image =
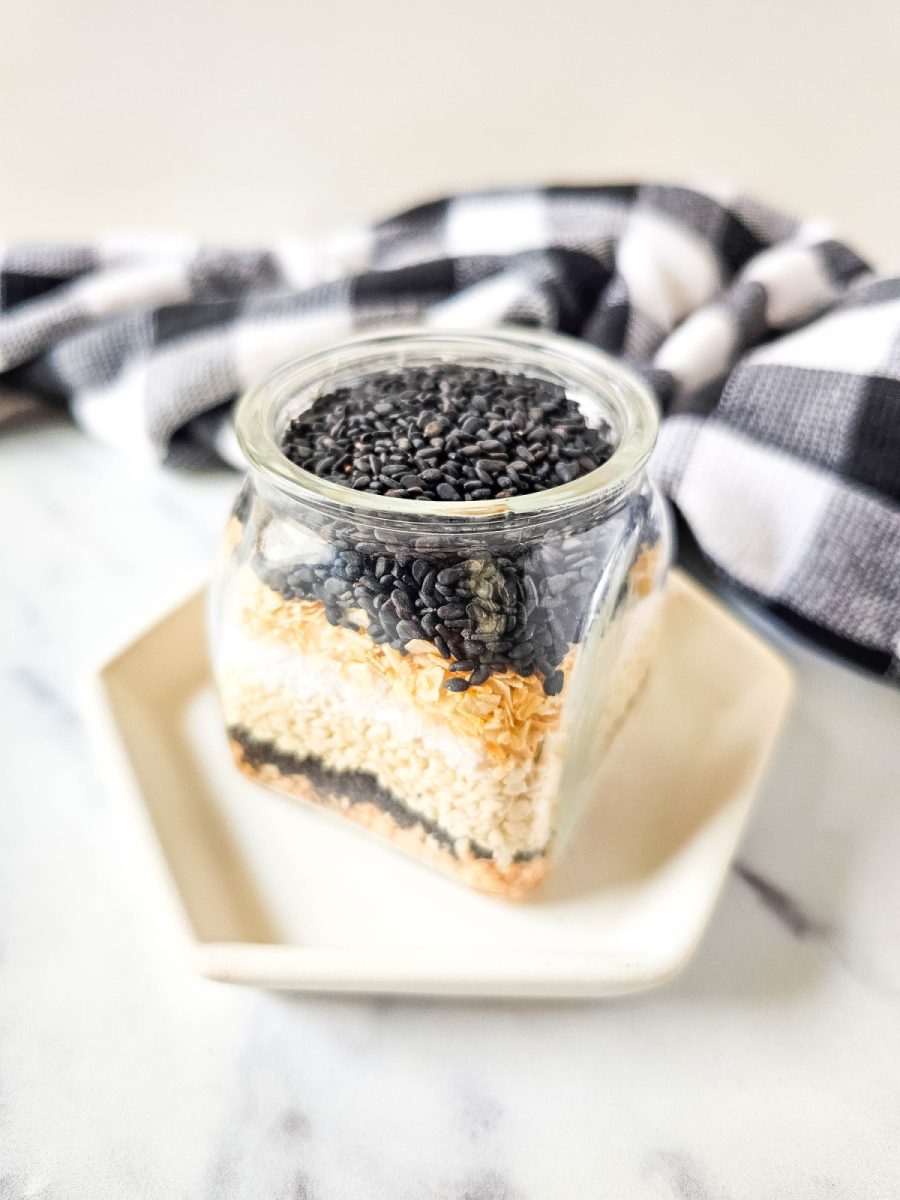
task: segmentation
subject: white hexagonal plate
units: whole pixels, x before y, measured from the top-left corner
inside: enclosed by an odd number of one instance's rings
[[[101,667],[92,693],[97,743],[116,791],[133,796],[147,817],[180,902],[198,970],[214,979],[301,990],[509,996],[599,996],[638,990],[664,982],[686,963],[706,926],[790,701],[790,671],[769,647],[680,572],[673,572],[665,598],[661,646],[651,675],[609,754],[596,802],[553,865],[546,885],[529,901],[517,904],[469,891],[326,812],[304,808],[241,777],[232,765],[209,673],[202,593],[173,610]]]

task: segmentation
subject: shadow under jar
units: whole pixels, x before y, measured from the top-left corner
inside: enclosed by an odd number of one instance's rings
[[[507,331],[479,335],[410,331],[369,336],[311,355],[278,371],[239,404],[236,432],[250,468],[234,510],[211,604],[213,664],[233,753],[240,770],[267,785],[337,812],[474,887],[514,898],[527,894],[545,878],[551,851],[593,794],[592,776],[644,679],[653,655],[671,534],[667,511],[645,470],[657,434],[656,408],[644,385],[621,365],[585,345],[556,336]],[[576,478],[538,491],[483,499],[449,500],[373,494],[296,465],[284,451],[287,437],[324,396],[345,397],[370,380],[401,372],[426,379],[440,371],[464,373],[477,421],[469,438],[490,441],[492,384],[501,379],[542,381],[577,406],[578,420],[609,438],[608,460]],[[378,436],[392,436],[388,415]],[[554,432],[565,444],[565,423]]]

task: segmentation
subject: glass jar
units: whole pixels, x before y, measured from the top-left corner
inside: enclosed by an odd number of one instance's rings
[[[551,849],[594,793],[593,775],[648,670],[654,651],[662,584],[671,554],[668,512],[645,471],[658,429],[655,405],[643,383],[620,364],[584,344],[556,336],[508,330],[477,334],[412,331],[371,334],[286,365],[240,402],[236,431],[250,469],[234,510],[211,602],[212,660],[234,758],[243,772],[267,785],[343,815],[472,886],[514,898],[529,893],[546,875]],[[541,492],[488,500],[435,502],[357,492],[297,467],[280,450],[287,425],[323,395],[378,371],[451,364],[536,377],[563,386],[592,426],[608,422],[615,450],[606,463],[579,478]],[[457,664],[471,673],[466,687]]]

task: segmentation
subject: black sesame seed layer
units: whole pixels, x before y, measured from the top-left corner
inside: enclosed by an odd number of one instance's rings
[[[581,410],[560,385],[525,375],[449,365],[372,374],[323,396],[288,426],[282,441],[283,452],[295,464],[327,480],[382,496],[437,501],[475,501],[524,495],[560,486],[600,467],[613,453],[610,426],[589,427]]]
[[[524,677],[538,672],[548,695],[559,694],[564,680],[559,668],[571,644],[581,641],[604,562],[600,537],[590,530],[578,536],[556,537],[513,554],[461,558],[451,551],[418,556],[410,551],[336,543],[329,562],[272,567],[259,557],[253,563],[256,574],[287,599],[321,600],[330,624],[363,627],[375,644],[388,644],[403,652],[410,641],[425,640],[433,643],[454,673],[444,686],[455,692],[485,681],[493,672],[512,671]]]
[[[375,644],[388,644],[403,653],[411,641],[426,640],[435,646],[453,673],[444,687],[461,693],[502,671],[539,677],[548,696],[559,694],[565,682],[560,667],[570,647],[583,639],[599,583],[609,558],[636,527],[656,540],[648,525],[650,494],[646,487],[636,490],[614,512],[545,518],[532,534],[502,521],[488,534],[467,536],[436,532],[429,514],[414,514],[399,524],[350,517],[340,521],[316,511],[276,513],[266,501],[246,512],[255,531],[252,569],[287,600],[321,600],[329,623],[364,629]],[[548,489],[597,467],[612,454],[609,427],[588,428],[580,411],[558,385],[520,375],[442,365],[433,369],[380,373],[323,397],[288,427],[283,446],[288,458],[325,478],[379,494],[434,500],[494,498]],[[299,519],[315,536],[321,555],[305,553],[296,560],[268,553],[266,529],[279,520],[292,524]]]
[[[374,805],[389,815],[400,828],[421,827],[425,835],[433,838],[457,858],[456,843],[440,825],[411,809],[381,785],[373,774],[360,771],[335,771],[325,766],[318,758],[311,756],[303,759],[280,750],[271,742],[258,739],[244,726],[236,725],[229,728],[229,736],[240,746],[247,765],[256,770],[265,765],[274,765],[283,776],[297,775],[307,779],[317,794],[325,801],[347,799],[351,804],[368,803]],[[474,858],[492,859],[491,850],[469,841],[468,852]],[[515,854],[514,862],[530,861],[541,852],[527,851]]]

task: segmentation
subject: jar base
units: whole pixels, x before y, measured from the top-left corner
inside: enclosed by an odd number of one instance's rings
[[[234,730],[230,739],[231,752],[238,769],[245,775],[271,789],[332,812],[376,834],[398,849],[475,889],[514,900],[529,896],[547,875],[548,855],[542,852],[530,854],[508,864],[501,864],[483,852],[443,843],[420,817],[408,812],[391,811],[363,793],[368,783],[359,772],[329,772],[315,767],[311,760],[288,761],[288,757],[275,752],[278,761],[262,761],[260,747],[249,745],[245,735],[234,736]],[[368,786],[375,792],[377,788],[373,780]]]

